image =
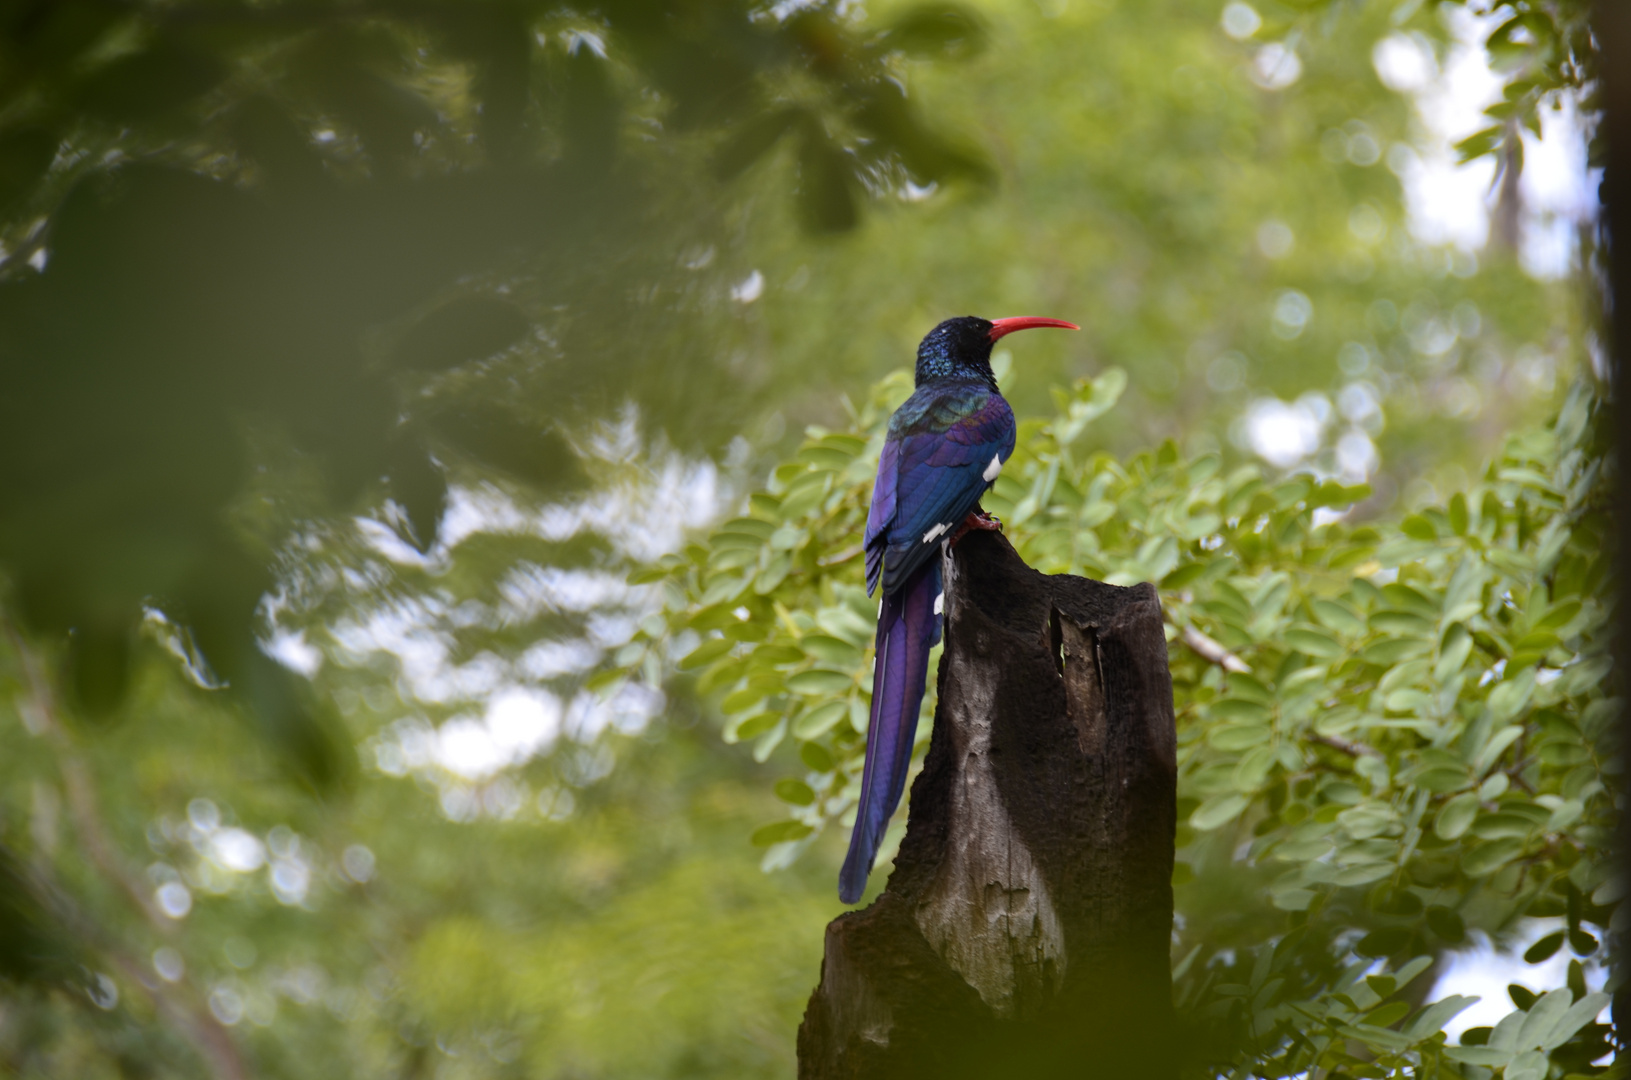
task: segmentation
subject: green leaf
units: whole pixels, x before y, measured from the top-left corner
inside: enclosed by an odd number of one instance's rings
[[[1611,1001],[1611,995],[1604,992],[1594,992],[1574,1002],[1540,1039],[1539,1045],[1542,1050],[1551,1051],[1561,1046],[1588,1024],[1592,1022]]]
[[[749,718],[731,728],[727,727],[727,742],[753,740],[774,728],[783,719],[779,714],[767,712]]]
[[[1473,835],[1483,839],[1494,839],[1504,837],[1525,837],[1538,828],[1537,824],[1527,817],[1519,814],[1499,812],[1482,816],[1476,820],[1472,828]]]
[[[1499,124],[1482,129],[1454,144],[1453,148],[1456,152],[1461,163],[1469,162],[1474,159],[1494,152],[1500,145],[1504,138],[1505,127]]]
[[[815,773],[832,773],[836,767],[836,763],[831,755],[824,746],[817,742],[805,742],[800,747],[800,760]]]
[[[1254,794],[1263,784],[1277,759],[1277,755],[1274,749],[1268,746],[1258,746],[1245,755],[1237,765],[1232,778],[1232,785],[1236,791],[1249,795]]]
[[[1342,645],[1329,635],[1308,629],[1293,629],[1285,631],[1284,640],[1287,646],[1312,657],[1324,659],[1334,659],[1342,656],[1345,650]]]
[[[1429,620],[1435,620],[1440,613],[1440,604],[1420,591],[1406,584],[1397,582],[1384,585],[1380,590],[1383,601],[1390,607],[1398,610],[1415,613]]]
[[[1567,988],[1560,988],[1541,995],[1529,1010],[1519,1030],[1515,1046],[1521,1049],[1528,1049],[1540,1046],[1553,1029],[1568,1011],[1572,1002],[1572,994]]]
[[[790,486],[781,504],[781,512],[789,520],[797,520],[816,508],[826,497],[832,477],[832,472],[818,471],[803,474]]]
[[[853,455],[836,448],[820,445],[802,447],[796,458],[807,462],[815,466],[835,470],[841,470],[847,467]]]
[[[1210,831],[1226,824],[1235,819],[1249,804],[1249,799],[1242,794],[1232,793],[1214,797],[1201,804],[1190,816],[1190,825],[1199,831]]]
[[[1385,667],[1391,667],[1403,660],[1428,652],[1431,647],[1430,642],[1419,638],[1398,637],[1376,642],[1366,647],[1361,654],[1361,659],[1367,663]]]
[[[1462,869],[1470,877],[1481,877],[1494,872],[1521,854],[1523,849],[1523,842],[1517,839],[1505,838],[1486,842],[1473,849],[1462,861]]]
[[[1321,795],[1328,802],[1346,806],[1356,805],[1363,797],[1363,793],[1356,785],[1342,781],[1325,784],[1321,791]]]
[[[755,577],[753,587],[755,592],[762,596],[773,592],[786,578],[791,569],[792,562],[790,556],[784,553],[771,559]]]
[[[729,652],[735,643],[723,638],[706,640],[680,661],[678,665],[681,670],[695,670],[719,658]]]
[[[1469,514],[1467,501],[1465,495],[1457,491],[1451,498],[1447,510],[1447,515],[1452,531],[1458,536],[1466,535],[1469,523]]]
[[[753,748],[752,755],[757,762],[764,763],[784,739],[788,727],[786,717],[777,719],[777,723],[757,739]]]
[[[1450,944],[1458,944],[1465,939],[1465,925],[1460,915],[1451,909],[1440,906],[1429,906],[1426,912],[1425,917],[1429,929],[1440,938]]]
[[[801,639],[799,645],[805,652],[819,660],[838,666],[855,667],[861,662],[863,654],[860,648],[838,638],[821,634],[810,634]]]
[[[1388,1051],[1404,1050],[1409,1044],[1409,1040],[1400,1034],[1387,1028],[1363,1023],[1340,1025],[1337,1030],[1349,1038],[1357,1040],[1371,1047]]]
[[[719,535],[726,533],[742,534],[746,537],[761,543],[769,541],[776,528],[773,523],[757,518],[743,517],[729,520],[721,525],[716,533],[716,542]]]
[[[1466,770],[1448,767],[1435,767],[1427,770],[1416,776],[1414,782],[1417,787],[1430,792],[1439,793],[1449,793],[1463,789],[1470,784],[1471,778]],[[1436,831],[1446,839],[1454,839],[1461,832],[1446,837],[1441,824]],[[1465,831],[1466,824],[1462,823],[1460,832]],[[1476,799],[1473,803],[1473,812],[1476,812]],[[1439,820],[1443,822],[1442,812]]]
[[[816,614],[816,622],[829,635],[860,649],[873,637],[874,627],[865,621],[853,610],[846,606],[824,609]],[[848,666],[851,662],[844,658],[835,662]],[[831,647],[819,642],[816,647],[826,649]],[[808,636],[803,642],[807,643],[812,639]],[[838,652],[831,655],[843,655]]]
[[[800,780],[788,778],[778,781],[774,786],[775,795],[784,801],[797,806],[804,806],[811,805],[815,799],[815,795],[809,785]]]
[[[721,711],[728,715],[747,712],[762,703],[767,695],[766,691],[751,685],[726,696],[720,704]]]
[[[1415,979],[1430,969],[1435,962],[1435,957],[1429,954],[1415,957],[1408,961],[1393,973],[1400,988],[1408,987]]]
[[[1434,627],[1433,620],[1416,613],[1403,611],[1385,610],[1372,614],[1369,619],[1369,624],[1372,629],[1381,633],[1396,636],[1426,637],[1432,635]]]
[[[1582,609],[1581,601],[1570,600],[1555,605],[1535,624],[1534,629],[1538,631],[1556,631],[1573,621]]]
[[[1387,1028],[1400,1020],[1410,1012],[1412,1007],[1409,1002],[1401,1001],[1386,1004],[1366,1014],[1364,1018],[1366,1024],[1383,1028]],[[1401,1046],[1408,1041],[1401,1035]]]
[[[1160,583],[1162,590],[1173,591],[1180,589],[1198,579],[1206,572],[1209,564],[1204,562],[1190,562],[1180,566],[1164,577]]]
[[[1310,605],[1316,618],[1331,629],[1350,638],[1362,637],[1366,630],[1365,622],[1355,611],[1346,605],[1331,600],[1315,599]]]
[[[1276,891],[1271,894],[1271,900],[1275,907],[1287,911],[1304,911],[1310,906],[1315,894],[1309,890],[1301,889],[1289,889]]]
[[[1545,1055],[1536,1050],[1528,1050],[1515,1055],[1504,1071],[1504,1080],[1545,1080],[1548,1074],[1549,1064]]]
[[[1447,631],[1440,652],[1440,656],[1433,669],[1433,678],[1440,683],[1448,681],[1450,677],[1464,666],[1474,644],[1473,637],[1459,624]]]
[[[1405,535],[1417,540],[1437,540],[1437,532],[1432,523],[1425,517],[1419,514],[1406,516],[1400,524],[1400,529]]]
[[[748,579],[732,574],[722,574],[712,577],[700,600],[701,606],[706,607],[725,604],[738,598],[748,584]]]
[[[1255,725],[1268,725],[1271,721],[1271,714],[1265,706],[1257,702],[1234,698],[1226,698],[1211,705],[1211,711],[1216,720]]]
[[[752,659],[757,663],[778,666],[802,662],[805,658],[805,652],[797,646],[782,644],[763,644],[753,650]]]
[[[1212,727],[1207,734],[1207,741],[1213,748],[1226,752],[1240,752],[1267,742],[1272,738],[1272,729],[1266,725],[1225,724]]]
[[[1561,930],[1543,937],[1530,946],[1523,955],[1526,962],[1532,964],[1539,964],[1549,959],[1562,947],[1566,933]]]
[[[795,721],[792,729],[795,737],[802,740],[810,740],[822,737],[848,715],[849,705],[844,701],[833,701],[824,703],[805,713]]]
[[[1518,725],[1509,725],[1494,732],[1478,753],[1474,762],[1475,770],[1482,772],[1490,767],[1523,732],[1523,728]]]
[[[1373,862],[1348,867],[1337,872],[1334,876],[1334,884],[1344,887],[1352,887],[1369,884],[1388,878],[1394,874],[1395,868],[1391,862]]]
[[[1457,1046],[1446,1048],[1443,1052],[1445,1057],[1452,1061],[1465,1064],[1496,1068],[1504,1066],[1511,1058],[1511,1051],[1479,1046]]]
[[[815,669],[788,676],[786,683],[789,691],[807,697],[829,697],[844,694],[854,687],[855,681],[851,674],[820,669]]]
[[[1228,680],[1227,693],[1233,698],[1242,698],[1264,704],[1271,704],[1274,700],[1274,695],[1263,682],[1250,674],[1239,672],[1232,672]]]
[[[1478,817],[1478,797],[1469,791],[1464,795],[1459,795],[1444,804],[1434,822],[1434,832],[1443,840],[1458,840],[1473,823],[1474,817]]]
[[[1579,956],[1589,956],[1596,952],[1599,945],[1597,938],[1580,928],[1573,928],[1568,933],[1569,948]]]
[[[1440,1032],[1451,1019],[1481,999],[1475,996],[1450,995],[1423,1008],[1403,1029],[1403,1034],[1412,1042],[1419,1041]]]

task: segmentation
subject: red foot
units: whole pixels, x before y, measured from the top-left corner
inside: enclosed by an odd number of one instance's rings
[[[999,519],[979,509],[971,511],[950,538],[950,543],[954,545],[970,531],[990,531],[1001,532],[1003,527]]]

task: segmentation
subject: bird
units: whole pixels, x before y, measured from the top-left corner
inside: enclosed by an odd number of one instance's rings
[[[840,876],[840,899],[855,904],[862,895],[884,832],[903,794],[927,672],[929,651],[940,639],[943,604],[940,551],[970,529],[997,529],[1001,524],[979,510],[980,499],[998,477],[1015,446],[1016,426],[1012,409],[1001,394],[989,360],[996,341],[1015,331],[1044,327],[1081,329],[1068,321],[1025,316],[991,320],[968,315],[943,321],[922,339],[916,356],[914,393],[891,415],[881,455],[863,540],[868,595],[882,591],[875,645],[873,692],[859,799],[848,851]]]

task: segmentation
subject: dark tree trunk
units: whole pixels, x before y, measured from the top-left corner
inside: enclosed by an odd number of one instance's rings
[[[1618,595],[1616,655],[1618,691],[1627,700],[1621,714],[1620,753],[1631,753],[1631,696],[1626,693],[1631,664],[1631,12],[1621,0],[1598,0],[1594,10],[1593,28],[1599,49],[1603,114],[1599,134],[1607,153],[1600,195],[1606,242],[1606,313],[1613,420],[1613,452],[1616,458],[1615,540]],[[1616,1042],[1623,1051],[1631,1041],[1631,983],[1623,980],[1615,995],[1613,1014]],[[1617,851],[1622,867],[1631,859],[1631,814],[1621,814]],[[1624,975],[1626,937],[1623,930],[1615,933],[1611,955],[1616,956],[1616,975]],[[1622,774],[1622,798],[1631,796],[1631,770]]]
[[[1025,565],[1004,538],[974,532],[958,543],[946,565],[945,641],[934,730],[923,770],[912,787],[908,828],[886,890],[870,907],[841,916],[827,927],[821,982],[811,999],[798,1038],[800,1079],[947,1077],[1170,1077],[1173,1073],[1169,960],[1175,823],[1175,723],[1161,608],[1153,586],[1117,587],[1079,577],[1042,575]]]

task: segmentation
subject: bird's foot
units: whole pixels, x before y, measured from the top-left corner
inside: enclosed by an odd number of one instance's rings
[[[975,509],[968,514],[952,536],[950,542],[954,545],[964,536],[971,531],[988,531],[1001,532],[1003,527],[999,519],[979,509]]]

